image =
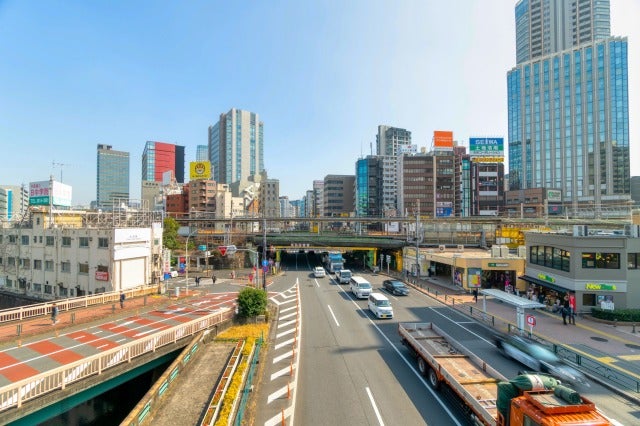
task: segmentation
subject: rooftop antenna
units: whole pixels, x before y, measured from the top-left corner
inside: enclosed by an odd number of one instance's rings
[[[52,167],[60,167],[60,181],[62,184],[63,171],[63,167],[68,165],[69,164],[59,163],[54,161],[56,160],[52,161]]]

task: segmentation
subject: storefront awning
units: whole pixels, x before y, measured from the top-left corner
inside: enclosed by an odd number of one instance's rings
[[[532,301],[524,297],[517,296],[513,294],[497,289],[481,289],[480,294],[494,297],[507,303],[515,306],[518,308],[530,309],[535,308],[543,308],[547,305],[534,301]]]
[[[560,293],[565,293],[569,291],[569,289],[560,286],[540,279],[525,275],[518,277],[518,278],[536,285],[552,289]]]

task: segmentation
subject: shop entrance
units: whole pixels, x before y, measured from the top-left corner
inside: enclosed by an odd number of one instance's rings
[[[516,288],[516,272],[511,270],[482,270],[482,288],[489,289],[495,288],[513,294],[517,293]]]

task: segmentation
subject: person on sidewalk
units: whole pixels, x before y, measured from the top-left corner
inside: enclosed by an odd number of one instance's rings
[[[213,284],[215,284],[217,280],[217,277],[214,275],[212,275],[212,280]]]
[[[474,288],[472,293],[473,293],[474,302],[477,303],[478,299],[478,289],[476,288]]]
[[[564,325],[567,325],[567,318],[570,314],[570,310],[569,299],[568,295],[565,294],[563,301],[561,313],[563,320]]]
[[[124,302],[126,297],[124,293],[124,292],[121,291],[119,300],[121,308],[122,310],[124,307]]]
[[[574,293],[570,293],[568,300],[569,300],[569,323],[575,325],[576,309],[576,304],[575,295]]]
[[[56,303],[53,303],[51,311],[51,315],[52,325],[57,323],[57,316],[59,311],[57,306]]]
[[[200,277],[196,276],[195,281],[196,288],[197,287],[199,287],[200,283]]]

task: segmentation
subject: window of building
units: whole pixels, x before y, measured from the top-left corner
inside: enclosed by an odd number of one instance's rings
[[[33,238],[33,242],[34,244],[37,243],[37,236],[34,235]]]
[[[529,262],[532,264],[538,265],[553,269],[569,272],[570,270],[570,252],[566,250],[555,247],[547,246],[531,246],[529,253]]]
[[[0,265],[3,265],[3,258],[4,257],[0,256]]]
[[[28,235],[24,235],[22,236],[21,237],[21,244],[24,245],[29,245],[29,237]]]
[[[65,236],[63,236],[62,239],[62,246],[65,247],[71,247],[71,237]]]
[[[32,287],[34,292],[38,292],[38,293],[42,292],[42,284],[38,283],[33,283]]]
[[[100,272],[108,272],[108,266],[102,265],[98,265],[97,267],[97,271]]]
[[[20,261],[20,267],[23,269],[27,270],[31,269],[31,262],[29,258],[22,258]]]
[[[71,273],[69,272],[71,272],[70,263],[71,262],[61,262],[61,272]]]
[[[78,273],[81,274],[88,274],[89,272],[89,267],[88,263],[79,263],[78,268]]]
[[[108,238],[103,237],[99,237],[101,238],[98,238],[98,247],[101,248],[108,248],[109,246],[108,242]]]
[[[88,248],[89,246],[89,237],[79,237],[79,247],[82,248]]]
[[[630,269],[639,269],[640,255],[640,253],[628,253],[628,257],[627,268]]]
[[[9,243],[12,244],[16,244],[17,240],[17,236],[15,235],[10,235],[8,236],[9,240]]]
[[[53,261],[51,260],[45,260],[45,271],[53,271]]]
[[[53,236],[47,236],[46,239],[46,246],[54,246],[55,241]]]
[[[586,252],[582,254],[582,267],[585,269],[620,269],[620,253],[612,253]]]
[[[36,270],[41,270],[42,268],[42,260],[38,259],[34,259],[33,262],[33,269]]]
[[[52,286],[48,284],[45,284],[44,289],[44,293],[47,294],[52,294]]]
[[[8,257],[7,264],[9,266],[15,266],[16,264],[15,257],[10,257],[12,256]]]

